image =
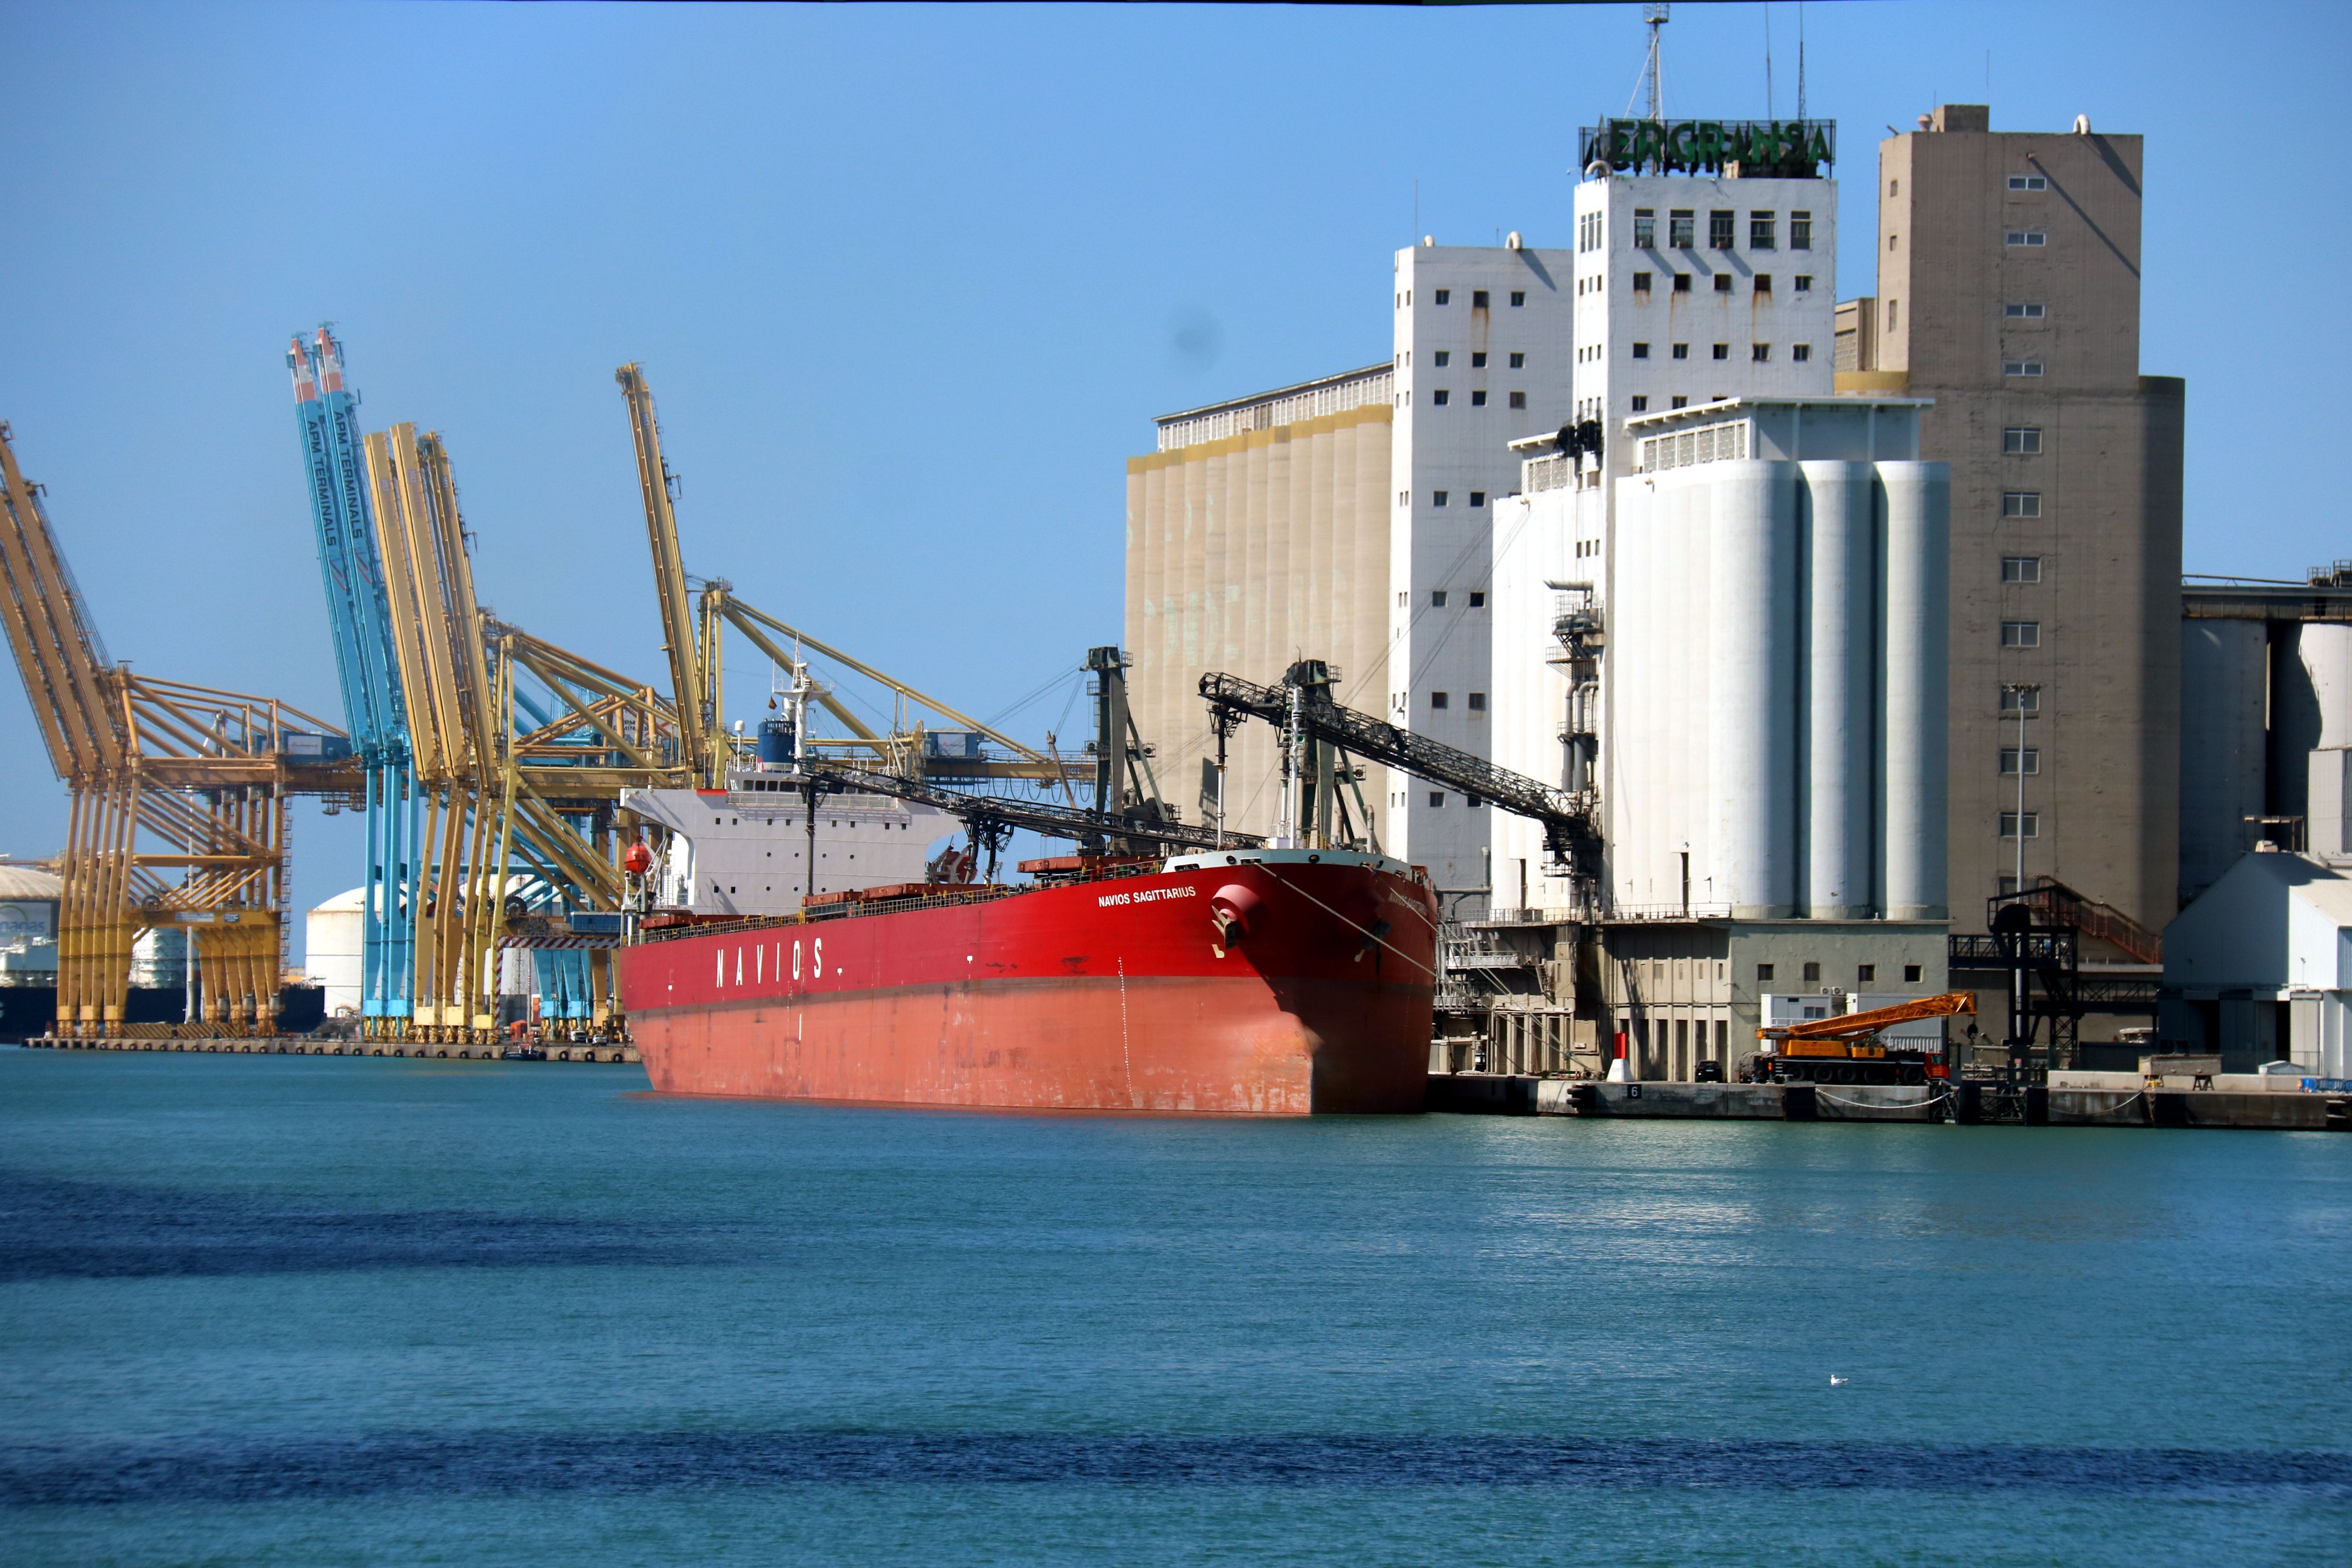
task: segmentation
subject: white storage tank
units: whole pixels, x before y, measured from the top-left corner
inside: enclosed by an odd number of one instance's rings
[[[2179,889],[2185,902],[2212,885],[2262,834],[2248,819],[2265,812],[2267,656],[2266,623],[2254,620],[2194,618],[2182,624]]]
[[[326,1015],[331,1017],[357,1016],[362,1005],[364,887],[338,896],[310,910],[306,917],[306,969],[310,978],[323,986]]]

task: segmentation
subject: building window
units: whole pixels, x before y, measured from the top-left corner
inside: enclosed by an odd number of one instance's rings
[[[1669,209],[1669,246],[1674,248],[1689,249],[1695,247],[1694,209]]]
[[[2042,514],[2041,492],[2004,492],[2002,500],[2002,514],[2004,518],[2040,518]]]
[[[1450,389],[1435,389],[1433,394],[1433,401],[1435,405],[1443,406],[1448,404],[1450,396]]]
[[[1478,289],[1473,292],[1473,310],[1490,309],[1489,290]]]
[[[1522,352],[1513,352],[1508,356],[1507,363],[1509,368],[1520,369],[1525,367],[1526,354]]]
[[[1811,345],[1807,343],[1800,343],[1791,346],[1791,356],[1793,361],[1802,363],[1811,361]]]
[[[1771,355],[1770,344],[1759,342],[1751,344],[1751,360],[1755,363],[1769,362]]]
[[[1482,712],[1486,710],[1486,700],[1485,693],[1473,691],[1466,695],[1467,709],[1471,711]]]
[[[1719,362],[1728,360],[1728,343],[1717,343],[1713,345],[1712,353],[1712,359]]]
[[[1811,247],[1811,214],[1810,210],[1791,211],[1790,227],[1790,248],[1793,250],[1810,250]]]
[[[1678,342],[1672,345],[1671,357],[1677,361],[1683,361],[1688,358],[1688,344]]]
[[[2041,174],[2012,174],[2007,177],[2007,189],[2013,191],[2042,191],[2047,188],[2047,177]]]
[[[2011,230],[2005,233],[2005,245],[2014,247],[2039,247],[2046,246],[2046,232],[2039,230]]]
[[[1398,592],[1398,607],[1409,607],[1409,590]]]
[[[1444,793],[1439,791],[1433,791],[1429,793],[1428,805],[1434,809],[1444,805],[1445,797]]]
[[[1769,211],[1751,211],[1749,224],[1749,248],[1756,250],[1770,250],[1776,248],[1776,215]]]
[[[2038,689],[2018,690],[2004,688],[2000,693],[2000,710],[2002,714],[2013,716],[2021,712],[2030,716],[2038,714],[2040,708],[2040,693]]]
[[[1439,489],[1433,492],[1432,503],[1433,507],[1444,508],[1448,505],[1449,494],[1448,490]]]
[[[1734,247],[1736,214],[1728,210],[1716,209],[1710,211],[1710,248],[1727,252]]]
[[[1770,294],[1773,290],[1771,275],[1759,274],[1754,276],[1752,282],[1752,292],[1759,294]]]
[[[1716,275],[1714,281],[1714,289],[1716,292],[1727,294],[1733,291],[1733,278],[1728,272]]]
[[[1513,391],[1508,394],[1507,405],[1514,409],[1524,409],[1528,406],[1525,391]]]
[[[2021,752],[2019,748],[2001,748],[2000,770],[2003,776],[2018,776],[2021,771],[2020,763]],[[2022,748],[2022,773],[2026,775],[2039,775],[2039,748]]]
[[[2002,622],[2001,628],[2001,646],[2005,648],[2032,648],[2041,646],[2041,627],[2038,622],[2028,621]]]
[[[2036,320],[2044,318],[2046,312],[2044,304],[2038,302],[2006,302],[2004,308],[2004,315],[2009,318]]]
[[[1683,409],[1688,405],[1688,399],[1686,395],[1676,395],[1671,398],[1670,410],[1676,410]]]
[[[1687,273],[1675,273],[1674,283],[1674,291],[1677,293],[1687,293],[1691,291],[1692,275]]]
[[[1638,208],[1633,211],[1633,247],[1638,249],[1654,249],[1655,242],[1655,227],[1654,208]]]
[[[1887,249],[1891,253],[1897,249],[1898,242],[1898,236],[1890,233],[1887,243]]]
[[[1447,366],[1450,363],[1450,351],[1435,351],[1433,357],[1434,365],[1441,368]]]
[[[1899,179],[1890,179],[1889,184],[1888,194],[1891,198],[1899,195]]]
[[[2042,557],[2007,556],[2001,560],[2001,581],[2005,584],[2039,584],[2042,580]]]
[[[1439,690],[1431,692],[1431,706],[1433,710],[1446,710],[1450,705],[1449,693]]]
[[[1643,342],[1637,342],[1633,344],[1633,358],[1639,360],[1644,360],[1650,358],[1650,344]]]
[[[1482,389],[1473,389],[1471,395],[1471,402],[1473,406],[1484,406],[1486,400],[1486,392]]]
[[[1489,355],[1485,352],[1474,352],[1472,355],[1472,368],[1483,368],[1486,366]]]
[[[2038,812],[2022,813],[2002,812],[2000,816],[2000,837],[2005,839],[2017,838],[2036,838],[2039,835]]]
[[[1524,291],[1512,291],[1509,298],[1509,303],[1512,308],[1523,307],[1526,298]]]
[[[2039,455],[2042,449],[2042,431],[2038,427],[2008,427],[2003,430],[2003,452],[2011,455]]]
[[[1633,274],[1633,289],[1637,294],[1646,295],[1652,291],[1652,274],[1644,271]]]
[[[1906,984],[1919,984],[1923,977],[1923,966],[1916,963],[1904,964],[1903,977]]]
[[[1768,963],[1759,963],[1756,967],[1756,978],[1759,984],[1770,983],[1774,978],[1774,964]]]
[[[1631,407],[1633,412],[1637,413],[1647,412],[1649,399],[1646,395],[1635,395],[1631,398]]]
[[[1821,981],[1821,964],[1817,962],[1805,962],[1801,967],[1803,983],[1817,984]]]
[[[1398,504],[1402,507],[1410,506],[1410,491],[1403,491],[1399,494]]]
[[[1810,292],[1813,287],[1813,276],[1801,274],[1794,277],[1794,289],[1800,293]]]
[[[1885,330],[1891,333],[1896,330],[1898,319],[1897,300],[1891,299],[1886,302],[1885,316]]]
[[[1580,252],[1589,252],[1600,247],[1601,217],[1598,213],[1589,213],[1579,216],[1577,223],[1577,249]]]
[[[2002,371],[2003,376],[2026,377],[2041,377],[2043,374],[2042,361],[2004,361]]]
[[[1857,965],[1857,984],[1874,984],[1875,976],[1875,964],[1865,963]]]
[[[1445,607],[1447,601],[1447,590],[1433,590],[1431,594],[1431,605],[1433,608],[1439,608]]]
[[[1485,507],[1486,500],[1486,492],[1475,490],[1470,492],[1469,504],[1473,509]]]
[[[1434,303],[1439,306],[1444,306],[1450,303],[1450,289],[1439,289],[1434,291]]]

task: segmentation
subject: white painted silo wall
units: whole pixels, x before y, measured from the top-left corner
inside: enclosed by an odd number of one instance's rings
[[[2331,749],[2352,746],[2352,626],[2311,621],[2299,627],[2298,649],[2310,686],[2316,710],[2317,731],[2311,747]]]
[[[1739,918],[1783,918],[1794,912],[1795,810],[1794,728],[1790,721],[1796,708],[1796,562],[1795,471],[1792,465],[1749,459],[1710,465],[1713,520],[1708,633],[1712,647],[1708,780],[1715,867],[1724,881],[1723,898]]]
[[[1884,462],[1876,466],[1885,506],[1885,914],[1895,920],[1947,919],[1947,750],[1948,639],[1949,469],[1942,463]]]
[[[2245,820],[2265,810],[2267,654],[2265,624],[2257,620],[2199,619],[2185,620],[2182,626],[2181,728],[2180,895],[2186,900],[2211,885],[2251,847],[2261,830]]]
[[[355,889],[310,910],[306,917],[306,971],[323,986],[326,1015],[331,1018],[342,1014],[357,1015],[361,1006],[362,978],[363,919],[362,905],[365,890]]]
[[[1808,739],[1803,776],[1807,843],[1804,900],[1813,919],[1860,919],[1874,911],[1873,798],[1875,777],[1876,550],[1874,475],[1866,463],[1812,461],[1799,465],[1809,506],[1809,641],[1803,719]]]

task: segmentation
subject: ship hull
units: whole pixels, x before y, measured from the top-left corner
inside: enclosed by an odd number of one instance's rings
[[[1431,1027],[1435,906],[1425,885],[1370,857],[1284,859],[1271,850],[1260,858],[1174,863],[1162,874],[1042,889],[984,901],[731,931],[641,943],[622,953],[623,998],[654,1089],[669,1093],[969,1108],[1257,1115],[1416,1112],[1423,1107]],[[1213,912],[1242,903],[1249,928],[1221,947]]]

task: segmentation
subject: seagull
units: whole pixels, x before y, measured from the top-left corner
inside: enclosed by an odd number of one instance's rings
[[[1833,1387],[1843,1386],[1850,1379],[1835,1374],[1831,1374],[1829,1380],[1830,1385]]]

